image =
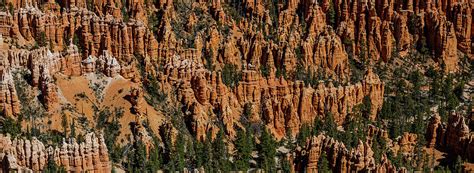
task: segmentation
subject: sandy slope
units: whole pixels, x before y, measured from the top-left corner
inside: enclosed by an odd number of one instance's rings
[[[94,114],[94,106],[98,107],[99,110],[109,108],[110,112],[116,109],[123,109],[124,113],[123,117],[119,120],[121,125],[121,134],[118,140],[121,143],[128,140],[128,138],[131,133],[129,124],[135,120],[135,115],[130,112],[131,104],[126,98],[129,93],[131,88],[138,85],[119,76],[114,78],[100,77],[93,75],[73,77],[70,78],[62,76],[57,76],[57,84],[62,95],[60,100],[63,107],[62,111],[66,113],[70,122],[72,117],[76,119],[83,116],[86,117],[89,123],[89,128],[93,130],[95,125]],[[155,134],[158,134],[158,128],[164,118],[160,113],[154,110],[152,106],[147,104],[141,106],[142,112],[147,113],[151,128]],[[99,92],[93,90],[93,83],[101,83],[103,87]],[[65,110],[65,105],[69,104],[75,109],[72,111]],[[59,125],[61,121],[61,114],[51,116],[57,120],[59,117]],[[85,99],[78,96],[82,93],[87,97]],[[62,129],[62,127],[55,125],[53,129]],[[75,126],[79,126],[77,120]],[[100,99],[101,96],[104,99]]]

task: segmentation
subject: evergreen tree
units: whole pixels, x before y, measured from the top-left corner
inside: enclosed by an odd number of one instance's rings
[[[47,41],[45,32],[40,32],[36,39],[36,42],[39,47],[42,47],[47,46]]]
[[[205,170],[206,170],[210,172],[214,172],[213,169],[215,168],[216,164],[215,165],[216,158],[214,158],[212,145],[210,136],[211,136],[210,132],[207,136],[208,137],[206,141],[204,141],[204,152],[207,153],[208,153],[208,160],[205,160],[204,165]]]
[[[337,123],[336,125],[335,120],[331,112],[327,112],[326,115],[327,115],[324,121],[323,130],[327,132],[327,136],[328,135],[332,137],[335,137],[337,133]]]
[[[298,133],[297,138],[296,140],[298,145],[301,146],[305,146],[306,144],[306,142],[307,138],[311,136],[311,131],[308,125],[307,124],[303,124],[301,128],[300,127],[300,132]]]
[[[254,148],[252,139],[251,134],[241,129],[239,131],[238,129],[237,137],[235,142],[236,152],[237,150],[235,157],[234,169],[240,171],[246,171],[250,168],[249,164],[249,160],[253,157],[251,155]]]
[[[328,24],[334,28],[335,30],[337,26],[335,25],[337,25],[336,20],[336,11],[335,11],[333,3],[331,1],[330,6],[328,11],[327,20]]]
[[[363,99],[363,101],[361,109],[362,116],[365,118],[369,118],[371,113],[371,100],[369,96],[365,96]]]
[[[141,141],[137,141],[135,142],[134,142],[128,154],[128,162],[127,167],[129,172],[145,172],[146,156],[146,151],[145,146]]]
[[[242,76],[241,72],[239,71],[239,67],[233,64],[225,64],[222,71],[222,79],[223,83],[229,87],[234,88],[235,88],[240,80],[241,80]]]
[[[73,118],[72,120],[72,123],[70,125],[70,133],[69,137],[75,138],[76,136],[75,126],[75,122]]]
[[[318,163],[318,170],[319,172],[326,173],[331,172],[329,165],[329,161],[327,159],[326,153],[324,152],[322,152],[321,156]]]
[[[66,170],[62,167],[57,165],[54,160],[50,159],[48,159],[48,162],[46,166],[43,171],[45,173],[66,173]]]
[[[62,114],[62,118],[61,116],[62,120],[61,123],[63,130],[63,136],[66,137],[67,137],[67,133],[68,123],[66,115],[63,113]]]
[[[454,163],[454,169],[452,171],[456,173],[461,173],[462,171],[462,165],[463,165],[461,156],[458,155],[456,158],[456,159]]]
[[[276,155],[276,141],[274,140],[272,135],[268,133],[266,129],[265,128],[262,132],[260,139],[260,143],[257,148],[258,150],[261,168],[268,172],[275,172],[275,159],[274,159]]]
[[[377,163],[379,163],[381,160],[383,153],[387,150],[386,146],[386,142],[385,139],[378,135],[377,135],[373,141],[372,147],[374,154],[374,158]]]
[[[161,168],[162,160],[162,154],[163,154],[159,145],[158,146],[159,142],[155,136],[154,139],[154,148],[150,151],[149,156],[149,158],[146,165],[147,172],[156,172]]]
[[[279,159],[281,160],[281,164],[282,170],[284,173],[288,173],[291,172],[291,166],[288,159],[284,156],[283,156]]]
[[[230,169],[230,164],[228,158],[228,153],[226,145],[224,141],[225,135],[222,129],[224,128],[221,128],[217,134],[216,139],[213,141],[212,146],[213,150],[213,155],[215,158],[216,163],[215,166],[221,171],[225,172],[229,172],[231,168]]]
[[[459,101],[457,97],[454,92],[453,81],[453,76],[451,75],[449,75],[446,79],[442,89],[443,93],[446,103],[446,107],[449,111],[453,110],[459,105]]]
[[[170,157],[176,157],[176,168],[179,170],[177,171],[182,171],[185,167],[185,144],[186,142],[183,135],[180,133],[179,132],[176,140],[175,149],[175,154]]]
[[[205,152],[205,148],[203,143],[199,141],[196,141],[194,146],[196,154],[196,167],[198,168],[203,167],[205,163],[209,158],[208,153]]]
[[[323,128],[323,123],[321,119],[319,118],[315,118],[315,119],[313,123],[312,135],[315,136],[319,134]]]

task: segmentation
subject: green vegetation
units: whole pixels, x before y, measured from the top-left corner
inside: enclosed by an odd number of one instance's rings
[[[84,49],[83,48],[83,41],[81,41],[81,37],[78,34],[78,32],[75,32],[73,38],[73,44],[77,46],[79,54],[80,52],[81,54]]]
[[[145,144],[144,145],[141,141],[137,141],[133,143],[132,147],[128,153],[127,157],[127,161],[129,162],[126,163],[127,171],[130,172],[145,172],[146,157],[146,153]]]
[[[268,66],[266,65],[260,65],[260,71],[262,76],[268,78],[270,74],[270,73],[269,69],[270,70]]]
[[[158,144],[160,143],[157,138],[157,137],[154,136],[153,138],[155,146],[151,150],[149,154],[149,157],[146,163],[146,168],[147,172],[156,172],[162,167],[163,157],[162,159],[163,152],[161,148]]]
[[[158,105],[161,103],[165,102],[165,101],[167,98],[167,94],[163,92],[160,88],[159,82],[156,77],[150,76],[152,75],[147,75],[148,79],[144,86],[145,90],[148,95],[145,98],[149,104],[154,105]]]
[[[150,29],[154,34],[158,33],[159,28],[158,28],[161,21],[162,15],[161,17],[161,13],[152,13],[148,15],[148,25]],[[156,36],[155,34],[155,37],[156,38],[159,38],[157,37]]]
[[[336,12],[334,8],[334,3],[332,2],[331,1],[329,9],[326,16],[327,18],[327,23],[335,29],[337,28],[336,17]]]
[[[254,143],[252,134],[248,130],[244,130],[240,129],[237,133],[237,137],[235,142],[234,143],[237,151],[234,157],[235,157],[234,166],[234,170],[240,170],[245,171],[249,169],[250,167],[249,162],[252,158],[251,154],[254,149]]]
[[[92,0],[87,0],[86,2],[86,6],[88,10],[94,12],[94,1]]]
[[[57,165],[54,160],[50,159],[48,159],[48,162],[46,166],[42,172],[47,173],[66,173],[66,172],[65,168]]]
[[[242,75],[237,66],[233,64],[225,64],[223,69],[222,72],[222,77],[223,83],[227,86],[231,88],[235,88],[238,84],[238,82],[242,79]]]
[[[0,122],[0,132],[3,134],[9,134],[13,137],[15,137],[21,134],[21,126],[20,124],[21,120],[19,120],[17,121],[9,117],[6,118],[5,118],[1,121]]]
[[[332,172],[329,166],[329,162],[327,158],[326,152],[322,152],[318,163],[318,171],[321,172],[325,173]]]
[[[96,124],[96,129],[101,130],[103,131],[104,135],[105,142],[107,146],[112,161],[117,163],[122,157],[122,152],[120,147],[118,143],[117,142],[117,137],[120,135],[121,131],[121,125],[119,121],[119,119],[123,117],[124,112],[123,109],[121,109],[115,108],[114,112],[110,111],[109,107],[106,107],[101,110],[95,112],[94,116]],[[72,129],[71,132],[72,134]]]
[[[127,0],[122,0],[123,7],[121,9],[122,16],[123,20],[123,22],[127,23],[128,22],[130,17],[127,9],[125,5],[127,4]]]
[[[275,165],[276,147],[276,142],[272,135],[265,129],[264,129],[261,134],[260,139],[260,143],[257,147],[257,150],[259,154],[259,163],[258,165],[263,169],[269,172],[275,172],[276,170]]]
[[[35,39],[36,41],[36,45],[39,47],[44,47],[48,45],[48,41],[47,41],[45,32],[40,32]]]
[[[160,109],[164,104],[168,96],[160,87],[160,83],[157,78],[157,77],[150,74],[146,72],[145,67],[144,57],[141,55],[135,54],[135,60],[139,63],[136,63],[140,73],[142,79],[146,79],[144,83],[143,84],[144,91],[146,92],[145,99],[146,100],[148,104],[153,105],[156,109]],[[158,71],[162,70],[162,66],[160,65],[156,65],[156,69],[154,70]]]
[[[323,76],[324,72],[322,71],[320,71],[314,72],[310,70],[306,70],[302,65],[298,64],[295,73],[295,80],[300,80],[304,82],[306,86],[310,85],[314,87],[318,85],[321,80],[325,80],[325,77]]]
[[[286,79],[287,79],[287,73],[285,68],[283,67],[277,67],[276,70],[276,78],[278,78],[282,77]]]
[[[46,114],[43,105],[41,105],[37,97],[36,97],[30,92],[33,88],[25,81],[29,81],[32,77],[30,72],[25,71],[18,71],[13,74],[14,78],[15,88],[17,92],[18,98],[21,104],[20,109],[20,113],[17,117],[17,121],[11,120],[6,119],[7,125],[21,124],[22,121],[28,121],[31,126],[26,127],[26,132],[22,134],[29,136],[39,136],[40,134],[39,129],[44,125],[37,122],[38,119],[44,118]],[[12,132],[22,132],[18,130],[20,126],[16,128],[11,129],[7,129]],[[47,135],[42,135],[45,137]]]
[[[210,72],[214,71],[214,67],[215,69],[213,62],[214,53],[212,49],[211,49],[208,54],[209,55],[205,55],[206,59],[205,57],[206,61],[205,68],[210,71],[212,71]],[[203,52],[205,52],[204,49],[203,47]]]

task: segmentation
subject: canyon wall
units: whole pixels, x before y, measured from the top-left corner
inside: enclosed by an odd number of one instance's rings
[[[34,137],[31,140],[19,138],[12,139],[9,135],[0,135],[0,155],[2,159],[0,172],[8,172],[15,171],[22,172],[29,171],[40,172],[44,170],[48,162],[52,162],[64,168],[68,172],[85,172],[106,173],[111,171],[111,166],[105,141],[102,135],[97,136],[93,133],[87,133],[84,138],[85,141],[79,142],[72,138],[67,141],[65,140],[57,146],[47,146]]]
[[[427,143],[428,141],[427,147],[431,148],[435,148],[448,153],[455,155],[459,155],[463,158],[470,162],[474,161],[474,135],[470,131],[469,127],[466,125],[466,121],[465,117],[459,114],[453,114],[449,117],[447,125],[441,124],[441,118],[437,115],[432,117],[429,124],[426,135]]]
[[[342,124],[353,107],[362,103],[365,97],[370,98],[371,110],[369,119],[374,120],[383,103],[384,83],[369,69],[360,83],[350,84],[335,87],[332,82],[326,84],[321,80],[317,86],[306,86],[303,81],[295,81],[287,80],[282,77],[276,79],[271,74],[269,78],[262,77],[259,72],[250,67],[242,71],[242,79],[235,88],[229,88],[222,82],[222,72],[209,72],[200,61],[198,57],[184,57],[176,55],[164,68],[164,73],[159,75],[162,90],[171,92],[173,86],[177,86],[178,98],[182,103],[186,110],[190,110],[189,115],[194,126],[193,130],[199,137],[204,136],[207,131],[215,127],[208,122],[218,117],[206,110],[211,109],[221,113],[222,120],[226,127],[226,132],[232,136],[235,135],[234,125],[241,127],[240,121],[243,115],[245,105],[250,105],[252,110],[250,117],[246,117],[251,122],[262,122],[278,140],[284,137],[287,128],[292,129],[292,135],[296,135],[303,124],[312,124],[316,118],[324,119],[330,112],[338,125]]]

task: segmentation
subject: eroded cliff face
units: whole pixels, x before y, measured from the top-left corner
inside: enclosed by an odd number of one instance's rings
[[[426,136],[428,143],[428,147],[433,148],[437,148],[443,151],[454,154],[459,155],[469,161],[473,161],[474,159],[473,153],[474,149],[473,134],[471,133],[469,128],[466,124],[466,120],[462,115],[458,114],[452,114],[449,118],[447,124],[442,124],[440,116],[435,116],[431,118],[427,131]]]
[[[109,99],[126,101],[121,108],[130,109],[130,116],[121,120],[121,124],[138,123],[132,140],[146,141],[147,151],[152,148],[150,136],[142,123],[156,117],[149,116],[152,109],[162,115],[167,113],[146,101],[148,91],[142,89],[156,78],[157,85],[152,88],[169,96],[164,102],[182,112],[186,127],[197,140],[204,141],[222,129],[231,141],[235,138],[239,129],[245,129],[244,121],[263,126],[278,140],[297,135],[303,125],[311,124],[316,120],[324,120],[330,113],[337,125],[343,125],[350,116],[354,107],[369,99],[370,108],[367,119],[375,121],[384,101],[385,84],[371,68],[378,63],[391,63],[394,57],[409,58],[415,49],[423,50],[426,55],[432,55],[438,66],[443,68],[446,73],[459,71],[460,54],[464,54],[472,60],[472,2],[448,0],[434,1],[404,0],[325,0],[321,1],[295,0],[282,1],[274,4],[259,0],[246,0],[238,3],[222,0],[203,0],[183,2],[185,7],[174,4],[172,0],[144,1],[122,1],[114,0],[102,1],[68,0],[64,1],[8,0],[5,4],[11,4],[10,9],[0,13],[1,50],[0,81],[0,110],[7,116],[14,118],[20,114],[21,106],[13,77],[15,71],[26,70],[31,76],[26,82],[41,93],[39,97],[45,109],[53,117],[58,117],[66,105],[73,103],[61,89],[57,81],[60,77],[82,77],[92,82],[95,74],[104,74],[107,80],[123,79],[131,84],[130,94]],[[361,141],[355,149],[347,150],[343,143],[323,135],[310,139],[307,146],[309,161],[307,168],[315,172],[321,152],[333,153],[329,156],[332,169],[340,172],[361,171],[394,172],[398,171],[385,156],[377,165],[374,160],[370,141]],[[107,171],[108,157],[104,149],[94,150],[95,143],[76,144],[72,142],[64,144],[73,155],[61,156],[62,148],[56,157],[56,148],[38,150],[45,158],[51,157],[71,171]],[[438,119],[434,118],[427,133],[428,146],[440,148],[461,154],[463,150],[472,148],[472,138],[462,118],[452,118],[445,128]],[[389,145],[397,152],[410,153],[418,136],[407,133]],[[12,166],[15,158],[19,167],[40,171],[44,165],[44,160],[33,165],[26,163],[22,155],[15,151],[4,156]],[[82,154],[82,148],[77,155],[75,145],[92,145],[90,153],[98,153],[100,158],[91,164],[89,158]],[[165,116],[166,121],[152,124],[152,128],[176,130],[170,122],[173,116]],[[357,78],[354,72],[354,62],[362,65],[364,74]],[[227,68],[233,64],[231,71],[235,83],[229,85]],[[366,133],[384,133],[378,129]],[[167,136],[175,136],[176,132],[166,132]],[[239,9],[238,15],[228,8]],[[90,107],[102,107],[99,102]],[[190,13],[184,12],[182,8],[189,9]],[[159,137],[158,131],[151,129]],[[472,159],[468,153],[465,158]],[[79,110],[79,101],[75,108]]]
[[[359,141],[357,147],[351,149],[347,149],[343,143],[332,138],[324,135],[318,135],[310,138],[307,143],[306,150],[301,152],[300,153],[301,157],[307,157],[308,161],[307,167],[303,169],[305,169],[309,172],[318,172],[318,163],[323,152],[328,153],[326,157],[329,163],[331,170],[338,172],[357,172],[361,171],[384,172],[399,172],[403,170],[397,168],[389,161],[385,155],[376,163],[373,152],[369,143],[365,142]]]
[[[16,115],[20,113],[20,105],[15,86],[11,72],[7,70],[8,71],[2,71],[1,89],[0,98],[1,96],[0,102],[1,106],[0,107],[4,114],[10,117],[14,117]]]
[[[2,169],[1,172],[20,171],[20,172],[29,171],[40,172],[44,170],[49,160],[61,166],[68,172],[111,172],[111,166],[105,141],[102,135],[96,136],[93,132],[85,135],[83,142],[78,142],[73,138],[67,141],[63,139],[63,142],[57,146],[47,146],[33,136],[32,140],[17,138],[12,139],[9,135],[5,136],[1,134],[0,139],[0,145],[2,161],[1,165]]]
[[[125,21],[119,16],[115,16],[110,14],[102,15],[89,11],[84,8],[79,8],[75,6],[61,12],[49,11],[43,8],[38,8],[34,6],[25,6],[27,7],[15,9],[14,14],[7,14],[4,19],[11,22],[10,31],[6,31],[8,36],[17,39],[17,44],[22,45],[35,42],[40,39],[49,45],[52,51],[60,51],[66,48],[73,41],[81,48],[83,59],[89,55],[99,56],[103,50],[108,50],[116,57],[120,57],[120,61],[130,63],[133,54],[144,55],[146,54],[153,57],[157,55],[156,40],[151,32],[146,27],[146,20],[133,19]],[[47,2],[57,5],[55,2]]]
[[[323,133],[316,136],[312,136],[306,139],[305,145],[297,148],[290,156],[295,164],[295,171],[301,171],[305,170],[309,172],[317,172],[321,168],[320,163],[323,159],[327,162],[329,170],[336,172],[358,172],[362,171],[379,172],[390,172],[394,173],[399,172],[407,172],[406,167],[398,167],[388,158],[387,154],[383,154],[376,156],[376,151],[378,153],[376,144],[384,141],[383,144],[392,154],[396,153],[402,155],[402,158],[408,161],[414,160],[416,156],[415,151],[418,139],[417,134],[406,133],[394,140],[390,139],[386,130],[377,127],[370,124],[364,132],[366,139],[357,139],[356,145],[347,147],[345,143]],[[427,165],[413,165],[421,167]]]
[[[277,79],[273,77],[266,78],[261,76],[259,72],[248,65],[247,69],[242,71],[242,79],[234,89],[227,87],[222,81],[221,72],[209,72],[197,58],[193,57],[188,58],[177,55],[164,68],[164,75],[161,79],[161,87],[170,90],[173,86],[177,86],[178,97],[189,114],[191,120],[193,124],[193,130],[200,139],[206,132],[216,127],[208,122],[217,117],[211,112],[205,110],[211,109],[221,113],[226,132],[232,136],[236,135],[234,125],[242,127],[239,122],[243,114],[243,110],[246,104],[251,105],[252,115],[250,115],[250,121],[262,123],[268,128],[277,139],[283,138],[287,128],[291,129],[293,137],[299,132],[299,128],[304,124],[312,124],[316,118],[323,119],[330,113],[334,116],[337,124],[342,124],[353,107],[363,102],[364,97],[369,97],[371,101],[371,111],[369,119],[375,120],[377,111],[381,109],[383,101],[384,84],[372,70],[368,70],[362,82],[335,87],[330,81],[327,85],[321,80],[317,86],[307,86],[301,81],[292,82],[281,77]]]

